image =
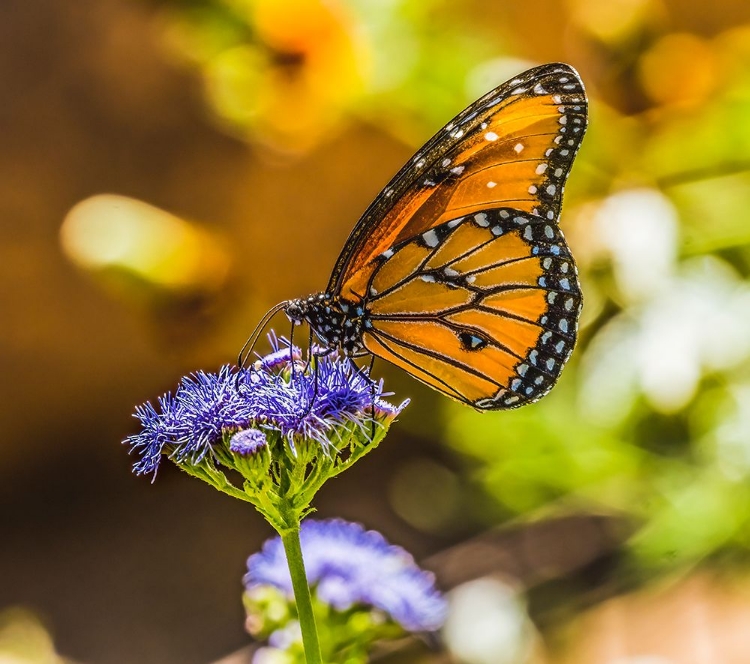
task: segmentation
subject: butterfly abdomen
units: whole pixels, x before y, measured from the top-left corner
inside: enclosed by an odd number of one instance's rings
[[[285,307],[286,316],[295,324],[306,322],[322,344],[328,349],[340,349],[348,356],[361,354],[364,350],[362,338],[364,330],[370,327],[367,311],[362,303],[350,302],[326,293],[318,293],[303,299],[290,300]]]

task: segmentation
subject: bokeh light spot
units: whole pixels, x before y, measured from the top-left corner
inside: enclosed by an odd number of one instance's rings
[[[196,225],[141,201],[119,195],[101,194],[84,200],[72,208],[66,217],[59,233],[63,250],[70,260],[83,269],[95,273],[115,269],[127,272],[156,287],[178,290],[217,290],[223,283],[229,271],[229,260],[219,241],[212,234]]]

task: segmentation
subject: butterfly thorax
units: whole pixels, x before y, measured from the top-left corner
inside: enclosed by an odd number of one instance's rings
[[[364,330],[370,326],[367,311],[363,304],[352,302],[324,293],[318,293],[302,299],[289,300],[284,310],[288,318],[296,325],[306,321],[325,348],[340,349],[347,355],[356,355],[364,351],[362,337]]]

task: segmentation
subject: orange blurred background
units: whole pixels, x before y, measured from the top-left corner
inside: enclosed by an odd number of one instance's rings
[[[748,662],[750,637],[742,622],[713,616],[747,614],[750,442],[746,294],[750,266],[750,5],[744,0],[655,0],[496,2],[321,0],[5,0],[0,7],[0,337],[2,440],[0,447],[0,644],[20,662],[55,661],[54,650],[71,661],[168,664],[212,661],[246,645],[240,593],[245,560],[271,532],[259,516],[164,465],[155,484],[131,475],[123,438],[134,431],[133,406],[173,388],[182,374],[231,362],[262,313],[281,300],[323,289],[339,250],[361,212],[420,144],[472,100],[527,66],[560,59],[579,69],[592,99],[591,129],[570,180],[562,224],[579,262],[586,301],[580,348],[555,394],[522,412],[476,417],[380,362],[374,367],[398,396],[414,400],[381,449],[320,493],[318,514],[359,520],[433,564],[448,585],[494,575],[510,593],[504,620],[517,626],[512,660],[454,650],[466,662],[637,664]],[[656,350],[637,377],[621,360],[673,329],[651,323],[678,301],[688,281],[698,327],[707,301],[722,309],[707,327],[738,330],[720,345],[730,356],[703,353],[702,336],[677,359],[695,356],[696,375],[671,374]],[[485,546],[493,565],[454,579],[444,557],[492,527],[505,534]],[[662,601],[680,610],[652,611],[663,640],[611,616],[637,615]],[[685,629],[703,631],[704,654],[678,646]],[[539,523],[563,524],[548,537],[534,530]],[[462,644],[462,622],[446,638]],[[683,612],[699,622],[671,621]]]

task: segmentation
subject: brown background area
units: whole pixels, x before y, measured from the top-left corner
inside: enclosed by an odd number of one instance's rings
[[[130,475],[126,448],[117,442],[134,430],[133,405],[172,388],[179,375],[199,367],[210,370],[233,358],[264,306],[323,285],[339,247],[359,212],[406,156],[405,148],[362,128],[359,141],[335,140],[300,163],[260,164],[247,147],[217,132],[209,123],[198,82],[168,60],[157,39],[149,6],[122,0],[5,0],[0,6],[0,373],[2,377],[0,472],[0,606],[23,605],[41,614],[63,654],[88,662],[206,662],[246,643],[239,589],[245,558],[271,533],[258,515],[165,466],[154,486]],[[103,191],[129,195],[205,224],[231,239],[235,271],[225,299],[207,306],[183,306],[159,312],[137,303],[119,301],[67,262],[60,249],[58,231],[66,212],[81,199]],[[320,513],[364,520],[421,555],[437,546],[396,520],[382,498],[382,481],[395,455],[418,453],[421,443],[391,437],[381,452],[323,491],[319,501]],[[304,199],[311,192],[327,206],[309,206]]]

